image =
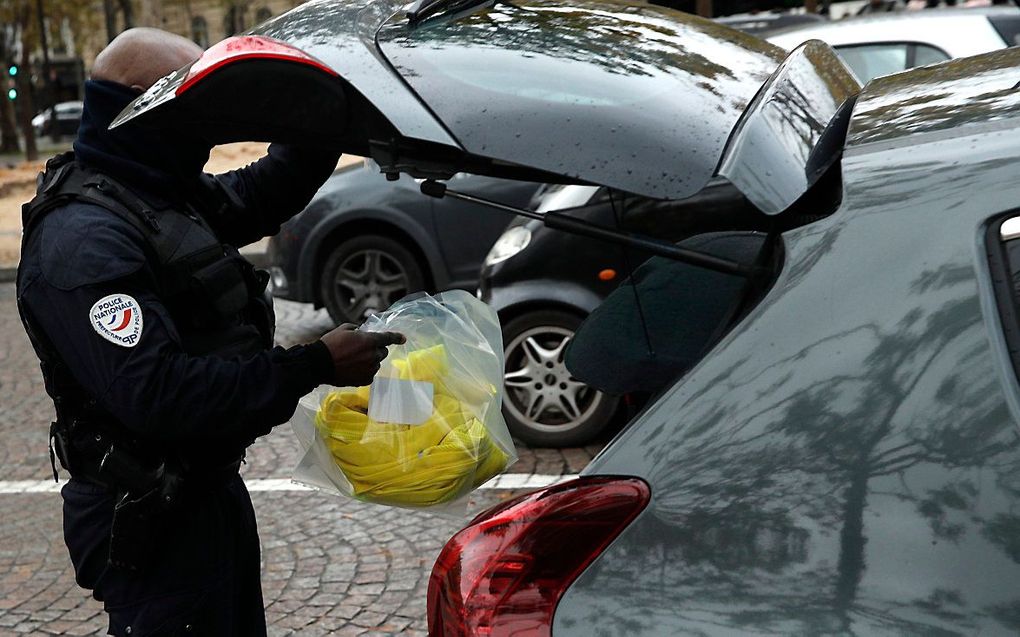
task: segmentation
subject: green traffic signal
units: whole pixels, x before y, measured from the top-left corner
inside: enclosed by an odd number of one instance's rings
[[[17,65],[11,65],[8,70],[9,77],[13,77],[17,76],[19,70]]]
[[[7,94],[9,100],[14,100],[16,99],[18,94],[16,89],[14,88],[10,88]]]

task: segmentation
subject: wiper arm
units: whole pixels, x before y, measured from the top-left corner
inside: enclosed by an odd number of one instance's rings
[[[467,9],[488,4],[494,4],[494,0],[416,0],[405,13],[410,26],[415,26],[427,19],[441,14],[454,13]]]
[[[650,237],[610,228],[556,212],[540,213],[448,189],[445,184],[432,180],[421,181],[420,188],[422,193],[435,198],[448,197],[481,205],[512,214],[542,221],[545,226],[556,230],[589,237],[640,249],[652,254],[715,271],[745,277],[755,276],[760,267],[723,258]]]

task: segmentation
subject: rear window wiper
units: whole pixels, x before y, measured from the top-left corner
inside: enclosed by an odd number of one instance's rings
[[[415,26],[428,19],[443,14],[451,14],[486,5],[493,5],[496,0],[417,0],[409,7],[405,14],[409,22],[409,26]]]

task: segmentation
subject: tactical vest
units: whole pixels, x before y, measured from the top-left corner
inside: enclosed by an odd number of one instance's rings
[[[219,215],[230,208],[243,206],[234,194],[211,179],[196,207],[184,210],[164,209],[158,212],[145,199],[107,175],[77,163],[71,152],[50,159],[39,178],[36,196],[23,206],[23,253],[35,228],[48,213],[62,214],[67,203],[78,202],[98,205],[132,225],[145,239],[149,266],[155,275],[156,293],[165,305],[181,339],[184,351],[190,355],[212,355],[227,358],[247,356],[272,347],[274,322],[272,303],[267,291],[268,273],[254,268],[234,247],[220,242],[204,215]],[[51,430],[51,440],[57,438],[57,455],[67,471],[88,475],[94,470],[94,449],[75,450],[76,444],[60,444],[61,439],[92,441],[100,437],[91,430],[101,430],[106,439],[124,438],[125,433],[75,381],[59,356],[30,315],[19,303],[22,320],[41,362],[46,389],[55,402],[58,417]],[[119,440],[121,446],[146,456],[137,441]],[[240,456],[247,441],[236,444],[226,455]],[[84,434],[70,431],[76,423],[89,430]],[[161,460],[149,457],[148,463]]]

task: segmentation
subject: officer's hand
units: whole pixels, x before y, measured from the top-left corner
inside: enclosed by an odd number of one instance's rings
[[[321,339],[329,351],[333,360],[335,375],[332,383],[337,386],[362,386],[369,385],[380,368],[380,363],[387,355],[387,346],[406,342],[404,335],[394,332],[358,332],[354,324],[344,324],[324,335]]]

